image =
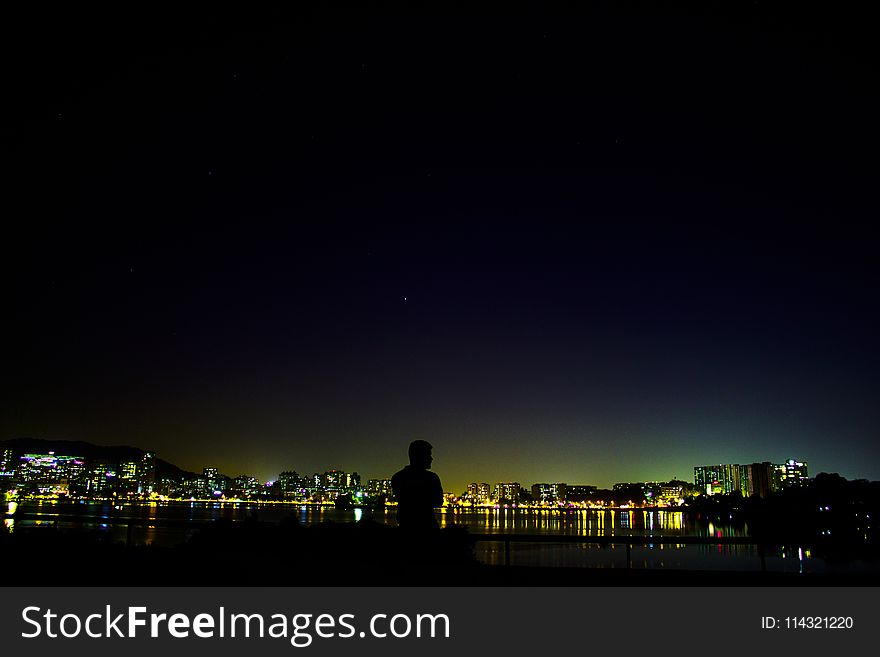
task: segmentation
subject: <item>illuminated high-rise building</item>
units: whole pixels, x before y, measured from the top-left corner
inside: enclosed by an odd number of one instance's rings
[[[201,476],[196,476],[184,478],[180,484],[180,491],[181,497],[198,499],[207,497],[207,479],[204,474]]]
[[[361,479],[360,475],[356,471],[346,475],[346,487],[350,490],[355,490],[360,488],[361,484]]]
[[[384,496],[389,500],[393,493],[390,479],[369,479],[367,486],[367,496],[374,498],[378,498]]]
[[[87,472],[84,460],[78,456],[57,455],[53,450],[45,454],[24,454],[20,459],[15,471],[15,479],[30,491],[45,494],[64,494],[85,492],[87,485]]]
[[[710,466],[698,466],[694,468],[694,482],[705,494],[728,494],[741,489],[741,477],[740,466],[736,464],[721,464]]]
[[[13,452],[10,448],[0,451],[0,473],[11,473],[14,471]]]
[[[14,487],[15,464],[13,460],[14,456],[11,449],[7,449],[0,452],[0,491],[5,491]]]
[[[763,498],[769,494],[792,486],[799,486],[808,482],[807,463],[790,459],[783,464],[772,464],[767,462],[744,465],[724,464],[713,466],[695,466],[694,471],[694,483],[707,494],[731,493],[739,490],[745,498],[755,495]]]
[[[223,490],[218,469],[212,467],[210,468],[203,468],[203,480],[204,484],[203,497],[213,497],[222,494]]]
[[[566,488],[566,500],[573,502],[584,502],[593,498],[598,488],[594,485],[568,485]]]
[[[61,493],[65,493],[75,495],[84,494],[87,490],[87,479],[88,471],[83,458],[76,456],[58,456],[56,464],[56,471],[55,480],[57,484],[56,492]]]
[[[714,486],[717,486],[721,479],[721,466],[694,466],[694,483],[703,493],[712,494]]]
[[[539,504],[555,504],[566,500],[567,485],[564,483],[538,483],[532,485],[531,489],[532,501]]]
[[[41,484],[48,484],[54,479],[55,469],[57,462],[53,451],[46,454],[26,454],[22,455],[17,469],[19,474],[19,479],[24,483],[38,486]]]
[[[144,453],[138,466],[137,476],[138,482],[138,493],[147,496],[156,491],[156,458],[155,453],[148,451]]]
[[[116,475],[116,471],[106,459],[99,459],[91,462],[86,474],[87,482],[87,491],[90,496],[102,497],[111,495],[115,487]]]
[[[754,489],[752,479],[752,469],[750,465],[738,465],[738,477],[737,490],[739,490],[744,498],[752,497]]]
[[[276,481],[276,484],[281,492],[281,496],[285,499],[297,501],[303,501],[308,499],[309,495],[309,477],[300,476],[296,471],[285,471],[280,473]]]
[[[475,482],[468,485],[467,490],[467,496],[472,504],[485,504],[489,503],[492,497],[492,493],[490,485],[487,483],[479,483]]]
[[[660,504],[669,505],[676,505],[682,503],[684,500],[684,489],[683,485],[674,483],[659,484],[655,502]]]
[[[119,463],[116,480],[117,492],[129,495],[138,493],[138,477],[139,461],[125,461]]]
[[[259,480],[255,477],[243,474],[236,477],[229,483],[229,488],[227,492],[238,498],[247,499],[254,499],[259,497],[262,491],[263,486]],[[289,498],[285,497],[287,499],[296,499],[291,495]]]
[[[514,504],[519,502],[520,492],[520,484],[517,482],[498,482],[493,489],[493,498],[498,503],[503,503]]]
[[[349,480],[347,474],[343,471],[332,469],[325,472],[318,477],[318,486],[316,492],[319,497],[324,500],[333,500],[349,491],[347,484]]]
[[[346,488],[346,472],[333,469],[323,473],[321,480],[321,483],[324,490],[330,492],[340,492]]]
[[[807,463],[798,461],[794,459],[788,459],[783,465],[783,472],[782,487],[787,488],[801,486],[808,482],[808,478]]]

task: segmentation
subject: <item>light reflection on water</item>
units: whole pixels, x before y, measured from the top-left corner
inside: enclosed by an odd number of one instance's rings
[[[596,536],[637,535],[653,534],[671,535],[709,535],[709,528],[703,522],[686,522],[686,513],[678,510],[623,510],[566,509],[560,510],[536,509],[486,508],[488,509],[445,510],[440,515],[441,527],[452,525],[465,525],[474,533],[556,534]],[[724,527],[724,536],[746,536],[744,528]]]
[[[384,513],[371,512],[357,508],[344,511],[333,508],[302,505],[264,505],[243,502],[231,503],[190,501],[178,503],[115,504],[98,502],[46,503],[42,500],[19,502],[15,518],[9,514],[3,521],[8,528],[25,529],[37,527],[49,527],[64,530],[99,531],[115,541],[127,541],[128,527],[132,522],[131,539],[134,543],[172,546],[184,542],[201,527],[212,521],[223,519],[235,522],[250,519],[273,522],[292,517],[301,524],[313,524],[326,521],[341,522],[355,522],[368,516],[378,522],[394,524],[394,509],[389,509]]]
[[[251,518],[273,523],[291,517],[303,525],[328,521],[353,522],[368,518],[383,524],[395,524],[395,510],[342,509],[302,505],[262,505],[244,502],[238,503],[202,502],[130,504],[122,505],[96,502],[21,502],[3,521],[10,532],[37,526],[102,532],[115,541],[127,541],[129,521],[137,522],[130,531],[133,543],[171,546],[184,542],[204,523],[219,519],[239,521]],[[559,534],[588,537],[603,536],[700,536],[713,537],[748,536],[748,526],[711,522],[678,510],[642,509],[630,510],[477,508],[449,508],[437,513],[441,527],[466,526],[474,534]],[[693,545],[656,543],[631,547],[632,568],[661,569],[688,569],[759,570],[761,560],[755,545]],[[627,568],[625,545],[602,546],[587,544],[511,543],[510,548],[511,564],[524,565]],[[767,570],[798,572],[821,572],[826,564],[797,546],[767,556]],[[504,564],[504,545],[500,542],[480,541],[476,547],[477,558],[488,564]]]
[[[7,521],[18,511],[18,523],[22,528],[41,522],[63,527],[114,526],[133,520],[141,525],[166,523],[195,525],[217,519],[242,520],[254,517],[260,520],[275,522],[292,516],[305,525],[324,521],[355,522],[364,519],[395,525],[395,509],[373,510],[355,508],[346,510],[308,505],[263,505],[245,502],[233,503],[207,502],[115,504],[97,502],[51,503],[41,501],[11,503],[7,513]],[[746,528],[689,520],[686,513],[678,510],[632,510],[479,508],[475,509],[448,508],[437,512],[441,527],[456,525],[468,527],[474,533],[522,533],[582,535],[587,536],[660,534],[746,536]]]

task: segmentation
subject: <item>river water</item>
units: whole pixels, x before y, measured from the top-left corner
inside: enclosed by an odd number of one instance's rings
[[[85,501],[71,502],[45,500],[10,503],[3,521],[9,531],[34,531],[47,526],[69,531],[103,531],[113,540],[161,546],[171,546],[184,542],[205,523],[220,519],[239,521],[254,517],[261,521],[274,522],[293,517],[303,526],[325,522],[345,523],[368,519],[388,525],[396,525],[394,508],[375,511],[360,509],[342,510],[331,507],[241,502],[176,502],[121,504]],[[690,536],[713,537],[748,536],[748,526],[708,520],[686,511],[653,509],[609,510],[543,510],[539,509],[445,508],[437,512],[441,527],[465,526],[474,534],[564,535],[589,537],[600,536]],[[663,569],[760,570],[760,556],[755,545],[688,545],[672,543],[633,546],[630,556],[633,568]],[[626,568],[628,564],[625,545],[603,547],[586,543],[511,543],[510,562],[518,565]],[[793,572],[826,572],[843,568],[875,569],[864,564],[830,565],[812,555],[802,546],[777,547],[767,553],[767,570]],[[481,541],[475,546],[478,559],[488,564],[504,564],[504,547],[502,542]]]

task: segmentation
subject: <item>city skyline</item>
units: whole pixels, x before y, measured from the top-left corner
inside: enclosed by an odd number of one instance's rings
[[[841,36],[858,27],[851,18],[763,6],[701,8],[674,4],[662,7],[585,6],[565,12],[455,15],[437,11],[278,7],[248,18],[224,11],[144,15],[108,30],[99,8],[68,7],[44,16],[22,5],[9,16],[16,35],[0,44],[7,60],[21,63],[9,77],[3,116],[8,213],[0,275],[5,310],[0,345],[0,439],[29,436],[145,446],[186,468],[219,467],[271,477],[280,463],[316,471],[328,465],[386,476],[403,466],[411,439],[433,443],[435,470],[447,487],[466,485],[477,476],[495,480],[601,482],[689,477],[695,464],[797,459],[850,479],[880,480],[880,350],[880,265],[876,253],[878,105],[866,42]]]
[[[532,485],[544,484],[584,486],[608,490],[625,483],[653,483],[676,480],[696,484],[701,490],[714,480],[717,492],[729,493],[735,490],[760,490],[757,481],[752,489],[751,474],[739,473],[736,469],[764,466],[768,467],[761,490],[769,489],[774,476],[768,468],[780,468],[784,473],[788,465],[788,475],[780,475],[780,482],[793,472],[806,471],[808,461],[796,459],[770,460],[766,458],[735,464],[692,465],[687,476],[653,476],[644,478],[622,477],[612,481],[590,480],[583,477],[567,478],[550,475],[542,478],[473,476],[463,484],[451,483],[441,477],[445,493],[459,495],[477,483],[496,485],[515,482],[527,488]],[[286,475],[296,475],[304,478],[325,476],[331,473],[354,476],[359,483],[390,480],[391,472],[385,474],[329,465],[302,468],[291,465],[276,467],[270,476],[263,477],[258,473],[240,468],[222,468],[213,463],[207,463],[195,468],[183,468],[153,451],[132,447],[125,447],[139,452],[149,459],[162,458],[174,468],[178,468],[196,477],[210,478],[218,475],[229,480],[247,479],[261,485],[273,485]],[[49,455],[62,459],[84,458],[88,467],[95,458],[85,457],[74,448],[65,445],[65,441],[47,441],[52,450],[32,439],[24,439],[31,444],[31,449],[7,448],[0,450],[0,476],[9,476],[13,469],[12,464]],[[134,464],[140,460],[109,459],[101,457],[96,460],[113,468],[132,466],[131,476],[135,477]],[[155,473],[155,465],[151,465],[150,472]],[[844,476],[845,479],[864,479]],[[726,470],[733,467],[733,475]],[[101,446],[87,445],[88,449]],[[108,446],[119,450],[121,446]]]

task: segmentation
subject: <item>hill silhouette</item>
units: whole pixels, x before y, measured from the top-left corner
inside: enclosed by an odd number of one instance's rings
[[[10,449],[16,458],[26,453],[47,453],[51,451],[64,455],[79,456],[89,460],[103,459],[116,463],[128,461],[139,461],[147,450],[126,445],[108,446],[97,445],[83,441],[57,440],[25,437],[0,441],[0,451]],[[196,473],[184,470],[173,464],[157,457],[156,462],[156,473],[158,477],[176,478],[195,477]]]

